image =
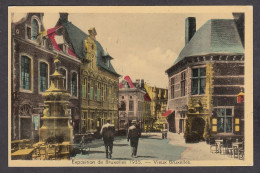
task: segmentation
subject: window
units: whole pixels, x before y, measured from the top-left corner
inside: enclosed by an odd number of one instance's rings
[[[71,89],[71,92],[72,96],[78,97],[77,96],[77,73],[73,72],[72,75],[72,82],[71,87],[72,85]]]
[[[122,111],[126,111],[126,105],[124,101],[121,101],[120,104],[119,110]]]
[[[88,96],[90,100],[91,96],[90,98],[91,95],[90,92],[91,94],[91,89],[89,81],[88,83],[87,89],[88,91]]]
[[[63,85],[66,90],[67,88],[67,73],[66,69],[62,68],[59,69],[60,73],[61,74],[62,74],[64,78],[64,82],[62,83],[65,85]]]
[[[97,100],[100,101],[100,97],[101,85],[102,84],[98,83],[97,92]]]
[[[86,98],[86,94],[87,88],[86,90],[87,83],[87,79],[85,78],[82,85],[82,98]]]
[[[32,40],[36,40],[39,34],[39,25],[37,20],[35,19],[33,19],[32,22]]]
[[[93,86],[93,82],[91,81],[90,89],[89,94],[90,100],[93,100],[94,98],[94,90],[92,84]]]
[[[31,59],[26,56],[21,56],[21,88],[28,90],[31,90]]]
[[[192,69],[192,95],[201,94],[205,94],[206,80],[206,68],[195,68],[197,69]]]
[[[171,99],[175,98],[174,97],[174,78],[171,78]]]
[[[182,72],[181,75],[181,96],[185,96],[185,92],[186,82],[186,72]]]
[[[101,101],[104,101],[104,88],[102,83],[101,92]]]
[[[106,84],[104,87],[104,100],[107,100],[107,92],[108,88]]]
[[[107,98],[109,101],[110,97],[110,86],[107,86]]]
[[[44,62],[40,62],[40,70],[39,68],[40,72],[40,81],[39,79],[40,85],[39,83],[40,87],[40,92],[45,92],[48,87],[48,64]]]
[[[85,130],[86,128],[85,127],[86,123],[87,113],[85,112],[83,112],[82,117],[82,126]]]
[[[217,132],[223,132],[227,133],[232,132],[232,108],[218,108],[217,111]]]
[[[28,40],[29,39],[31,39],[31,28],[27,26],[26,31]]]
[[[129,111],[134,111],[134,102],[133,101],[129,101]]]

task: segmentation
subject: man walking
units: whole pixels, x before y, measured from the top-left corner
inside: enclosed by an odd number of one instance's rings
[[[110,122],[111,121],[107,120],[107,123],[103,125],[101,130],[100,133],[102,135],[105,147],[106,153],[106,158],[107,158],[111,159],[112,157],[113,141],[114,141],[115,129],[114,125],[110,124]]]
[[[138,142],[141,135],[141,131],[138,125],[137,124],[136,120],[132,120],[131,125],[128,130],[127,141],[131,140],[130,141],[131,148],[132,150],[132,154],[131,156],[136,158],[137,156],[137,154]]]

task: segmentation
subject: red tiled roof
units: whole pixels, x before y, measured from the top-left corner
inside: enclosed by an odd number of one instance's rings
[[[174,111],[171,110],[166,111],[163,115],[162,113],[162,117],[167,117]]]

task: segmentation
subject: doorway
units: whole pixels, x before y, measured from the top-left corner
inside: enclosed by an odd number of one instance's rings
[[[198,135],[199,140],[202,139],[203,139],[203,135],[205,127],[205,120],[203,118],[195,117],[194,119],[193,117],[191,131],[194,132],[196,132]]]
[[[31,127],[32,123],[30,122],[32,122],[31,118],[20,118],[20,134],[21,132],[20,137],[20,139],[31,139],[31,136],[32,132]]]
[[[179,122],[179,133],[183,133],[184,131],[184,119],[180,119]]]

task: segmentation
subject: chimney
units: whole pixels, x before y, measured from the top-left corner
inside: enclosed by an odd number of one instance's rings
[[[196,31],[196,18],[194,17],[189,17],[185,19],[185,45],[189,44],[188,43],[191,39],[195,33]]]
[[[67,20],[68,22],[68,15],[70,14],[66,13],[60,13],[60,19],[63,20]]]
[[[141,88],[144,88],[144,79],[141,79]]]

